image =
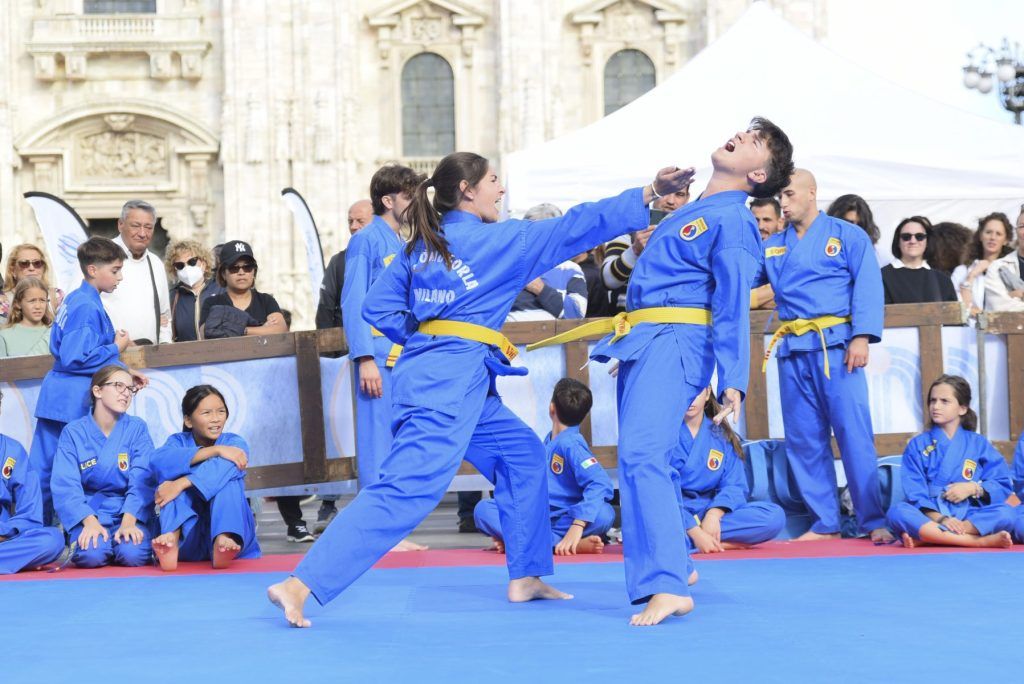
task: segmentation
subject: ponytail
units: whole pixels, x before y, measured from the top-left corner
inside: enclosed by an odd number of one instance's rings
[[[452,258],[440,225],[440,216],[428,196],[428,190],[434,183],[433,178],[427,178],[418,185],[414,193],[412,201],[405,213],[404,217],[411,230],[410,239],[406,246],[406,253],[411,254],[418,243],[422,241],[428,255],[433,254],[437,255],[444,260],[446,267],[451,268]]]
[[[743,461],[744,455],[741,441],[729,424],[727,420],[723,420],[721,424],[715,426],[714,429],[731,444],[739,458]],[[724,409],[716,400],[713,393],[709,392],[708,399],[705,404],[704,411],[705,416],[712,419]]]
[[[967,411],[960,419],[960,426],[967,431],[976,432],[978,427],[978,416],[970,406],[972,396],[970,385],[962,376],[943,374],[931,384],[927,396],[930,404],[932,389],[941,384],[948,385],[953,391],[955,399],[960,406],[967,407]],[[925,426],[930,430],[933,426],[927,405],[925,409],[927,417]]]

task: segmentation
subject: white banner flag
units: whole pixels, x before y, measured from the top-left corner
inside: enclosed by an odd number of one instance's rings
[[[47,193],[34,191],[24,193],[24,197],[33,209],[38,224],[42,232],[52,270],[51,284],[67,293],[77,288],[83,279],[77,256],[77,247],[87,239],[87,225],[79,216],[72,207],[58,197]]]
[[[320,287],[324,276],[324,261],[322,247],[318,231],[310,209],[299,192],[290,187],[282,190],[281,194],[286,204],[292,212],[298,226],[302,232],[306,249],[307,261],[311,285],[313,307],[315,312],[319,302]]]

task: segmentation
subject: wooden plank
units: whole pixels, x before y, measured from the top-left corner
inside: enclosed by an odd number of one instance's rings
[[[747,392],[743,408],[748,439],[767,439],[769,435],[769,427],[768,404],[766,374],[761,371],[765,350],[764,335],[760,332],[750,334],[750,372]],[[763,330],[764,324],[762,324],[758,331]]]
[[[1008,403],[1010,434],[1011,440],[1015,441],[1019,439],[1021,430],[1024,425],[1024,334],[1008,334],[1007,339],[1007,375],[1005,379],[1008,385],[1009,394]],[[990,378],[989,382],[997,382],[999,378]],[[995,406],[989,410],[996,410]]]
[[[326,430],[324,422],[319,350],[317,345],[318,335],[314,330],[294,334],[297,376],[300,426],[303,454],[303,481],[307,483],[322,482],[327,479],[327,461]]]
[[[22,380],[42,378],[53,366],[53,356],[48,355],[8,358],[0,359],[0,381],[11,382]]]
[[[589,387],[590,381],[588,361],[589,361],[589,345],[584,339],[568,343],[564,346],[565,370],[565,376],[575,379]],[[580,432],[589,444],[592,437],[592,427],[591,416],[589,412],[580,427]]]
[[[341,328],[330,328],[316,331],[318,338],[318,346],[321,352],[337,352],[341,354],[347,354],[348,350],[347,341]]]
[[[963,307],[957,302],[942,302],[940,303],[908,304],[889,305],[885,306],[885,328],[892,328],[930,326],[939,326],[943,325],[958,326],[964,324]]]
[[[985,329],[987,333],[994,334],[1005,334],[1009,335],[1018,334],[1024,334],[1024,313],[1018,312],[986,312],[985,316],[986,320]]]
[[[303,484],[304,474],[304,466],[303,461],[283,464],[251,467],[247,469],[246,480],[246,489],[250,490],[276,488]],[[327,460],[326,481],[331,482],[356,479],[353,458],[344,457]]]
[[[553,320],[547,321],[515,322],[506,324],[502,329],[502,333],[514,344],[518,345],[522,345],[541,340],[556,334],[557,330],[557,321]]]
[[[263,336],[251,336],[192,342],[185,342],[138,348],[141,354],[140,367],[153,368],[215,363],[290,356],[294,354],[295,345],[294,336],[298,333],[283,333]],[[136,365],[130,361],[125,360],[130,365]],[[135,353],[134,348],[127,353]]]
[[[1012,440],[999,440],[991,442],[996,449],[1004,458],[1007,462],[1009,466],[1013,465],[1014,454],[1017,442]]]
[[[926,325],[918,328],[919,340],[919,348],[921,379],[922,404],[923,410],[927,413],[928,401],[928,391],[932,382],[944,373],[941,330],[941,325]]]

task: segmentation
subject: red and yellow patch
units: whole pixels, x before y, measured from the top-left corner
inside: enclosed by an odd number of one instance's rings
[[[14,468],[16,464],[16,459],[13,457],[7,457],[4,461],[0,474],[2,474],[3,479],[8,479],[12,476]]]
[[[564,468],[564,459],[561,455],[557,454],[553,454],[550,465],[551,469],[554,474],[559,475],[563,472]]]
[[[121,472],[126,472],[129,468],[129,458],[128,453],[122,453],[124,452],[118,454],[118,467]]]
[[[708,230],[708,226],[702,217],[697,219],[683,226],[680,230],[680,237],[686,241],[690,241],[696,238],[700,235]]]
[[[720,450],[710,449],[707,460],[707,466],[710,471],[717,471],[721,467],[724,454]]]
[[[594,465],[598,465],[598,461],[595,457],[591,457],[581,462],[581,467],[584,469],[588,469]]]
[[[825,254],[829,257],[836,257],[841,251],[841,241],[837,238],[833,237],[828,239],[825,249]]]
[[[966,459],[963,464],[962,473],[963,480],[972,480],[976,472],[977,464],[974,460]]]

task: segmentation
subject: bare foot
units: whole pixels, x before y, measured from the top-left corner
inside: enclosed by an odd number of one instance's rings
[[[422,551],[428,550],[429,546],[418,544],[407,539],[404,539],[391,549],[392,552]]]
[[[905,532],[901,534],[901,541],[903,546],[908,549],[912,549],[917,546],[918,542],[911,537],[908,533]]]
[[[223,569],[229,567],[230,564],[241,551],[241,546],[234,540],[230,534],[222,533],[215,538],[213,544],[213,553],[212,566],[216,569]]]
[[[888,529],[884,527],[880,527],[871,531],[870,538],[872,542],[879,544],[891,542],[895,540],[894,536],[890,533]]]
[[[633,626],[650,626],[658,624],[670,615],[682,616],[694,609],[694,603],[691,597],[664,593],[659,593],[652,596],[641,613],[633,615],[629,623]]]
[[[505,554],[505,546],[503,540],[495,537],[496,538],[492,538],[493,544],[486,550],[492,550],[499,554]]]
[[[791,541],[803,542],[808,541],[821,541],[825,540],[838,539],[841,537],[840,533],[824,534],[816,533],[810,530]]]
[[[177,570],[179,550],[180,529],[171,532],[165,533],[155,537],[152,541],[152,547],[162,570],[166,572]]]
[[[596,535],[591,535],[581,539],[577,546],[576,551],[577,554],[598,554],[603,553],[604,547],[605,545],[602,539]]]
[[[268,599],[276,606],[282,610],[287,621],[292,627],[307,628],[311,626],[311,621],[303,617],[303,606],[310,593],[310,589],[295,577],[290,577],[282,582],[270,586],[267,590]]]
[[[696,584],[699,579],[699,575],[697,570],[693,570],[689,575],[687,581],[688,586],[692,586]]]
[[[1005,531],[983,536],[978,539],[978,546],[990,548],[1009,548],[1013,545],[1013,541],[1009,532]]]
[[[537,577],[526,577],[509,581],[508,594],[509,602],[525,602],[540,599],[573,599],[572,595],[558,590],[542,581]]]
[[[753,545],[734,542],[722,542],[722,546],[724,550],[747,550],[753,548]]]

